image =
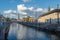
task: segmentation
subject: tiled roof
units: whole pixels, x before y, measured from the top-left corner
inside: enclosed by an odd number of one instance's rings
[[[55,12],[60,12],[60,9],[55,9],[51,11],[43,14],[38,17],[38,18],[51,14]]]

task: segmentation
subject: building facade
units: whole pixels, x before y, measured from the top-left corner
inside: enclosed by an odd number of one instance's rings
[[[34,22],[35,20],[35,19],[31,17],[30,19],[29,17],[29,22]]]
[[[59,21],[60,15],[60,9],[55,9],[53,10],[48,12],[44,14],[39,16],[38,18],[38,22],[48,22],[51,21],[49,22],[54,21],[56,20]]]
[[[23,18],[23,21],[26,22],[34,22],[36,20],[32,17],[27,18],[29,17],[25,18]]]

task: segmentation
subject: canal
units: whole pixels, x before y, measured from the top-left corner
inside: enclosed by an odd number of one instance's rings
[[[59,40],[59,37],[57,35],[46,33],[48,32],[38,31],[32,28],[28,27],[15,23],[14,23],[10,25],[10,28],[7,39],[10,40]]]

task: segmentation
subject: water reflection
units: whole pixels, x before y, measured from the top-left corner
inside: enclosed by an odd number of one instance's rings
[[[41,31],[37,31],[34,29],[24,26],[23,26],[19,24],[14,23],[10,26],[10,30],[8,36],[8,40],[59,40],[59,37],[55,35],[49,34]]]
[[[10,26],[10,30],[8,36],[8,40],[17,40],[17,30],[18,32],[17,24],[13,24]]]

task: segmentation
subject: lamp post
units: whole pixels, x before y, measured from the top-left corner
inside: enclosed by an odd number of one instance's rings
[[[52,20],[50,17],[50,23],[51,25],[51,20]]]
[[[59,25],[59,11],[57,14],[57,22]]]

